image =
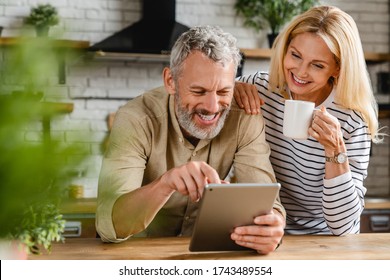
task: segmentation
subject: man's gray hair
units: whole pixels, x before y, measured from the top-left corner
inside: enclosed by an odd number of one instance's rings
[[[201,52],[214,61],[225,65],[228,63],[233,62],[236,70],[241,61],[241,56],[239,48],[236,45],[236,38],[229,33],[223,31],[220,27],[214,26],[198,26],[191,28],[180,36],[175,43],[172,49],[170,59],[170,67],[174,80],[179,77],[182,65],[184,61],[192,51],[199,51]]]

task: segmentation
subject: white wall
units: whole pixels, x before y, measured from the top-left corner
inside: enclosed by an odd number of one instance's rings
[[[0,25],[6,27],[2,36],[10,36],[18,34],[23,19],[29,12],[30,7],[39,3],[50,3],[57,7],[61,16],[61,23],[59,27],[66,30],[64,37],[68,39],[85,40],[95,43],[126,26],[140,20],[141,0],[135,0],[15,0],[0,0]],[[189,26],[204,24],[210,24],[219,25],[236,36],[239,40],[239,46],[245,48],[266,47],[265,32],[256,33],[242,26],[242,18],[236,16],[233,7],[235,0],[176,0],[176,7],[177,21]],[[389,7],[388,0],[322,0],[321,3],[335,5],[349,13],[357,22],[366,51],[389,52]]]
[[[83,179],[86,197],[96,197],[97,178],[101,163],[101,143],[107,135],[106,119],[109,112],[113,112],[129,98],[136,96],[148,89],[161,84],[161,72],[166,62],[91,61],[82,59],[72,61],[67,70],[67,85],[59,85],[54,82],[47,97],[55,95],[74,103],[75,107],[74,112],[69,115],[57,118],[52,124],[53,134],[61,137],[66,141],[76,142],[88,148],[90,155],[85,167],[86,175]],[[89,41],[93,44],[140,19],[141,1],[133,0],[7,0],[0,0],[0,25],[4,27],[2,36],[15,36],[19,34],[23,19],[28,15],[30,8],[38,3],[50,3],[58,8],[61,18],[61,24],[51,30],[52,34],[63,33],[62,38]],[[236,16],[233,7],[235,0],[176,0],[176,13],[177,21],[188,26],[208,24],[218,25],[236,36],[240,47],[245,48],[267,47],[266,30],[258,34],[242,26],[242,19]],[[389,0],[341,0],[321,2],[338,6],[350,14],[357,22],[365,51],[389,53]],[[389,183],[389,145],[382,145],[375,148],[368,181],[369,193],[384,194],[389,195],[389,188],[381,187]],[[248,73],[267,66],[268,61],[253,60],[246,63],[243,73]],[[370,71],[374,86],[377,71],[388,70],[389,63],[370,65]],[[40,140],[40,132],[31,130],[26,137],[32,141]],[[72,124],[72,131],[64,129]],[[386,101],[389,96],[378,96]],[[79,136],[81,132],[88,140]]]

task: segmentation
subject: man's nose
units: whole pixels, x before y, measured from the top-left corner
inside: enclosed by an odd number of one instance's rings
[[[210,93],[209,93],[205,96],[204,105],[204,109],[205,109],[211,113],[215,113],[219,111],[220,105],[220,98],[216,93],[212,92]]]

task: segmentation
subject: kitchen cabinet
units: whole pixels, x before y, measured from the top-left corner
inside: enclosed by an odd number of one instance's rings
[[[386,232],[390,233],[390,198],[365,198],[365,209],[361,216],[361,228],[360,226],[361,233],[373,233]]]
[[[63,202],[60,210],[64,218],[67,222],[67,226],[65,234],[66,237],[78,237],[95,238],[97,235],[95,225],[96,198],[83,198],[79,199],[70,199]],[[361,233],[390,232],[390,198],[375,198],[367,197],[365,200],[365,209],[361,216]]]
[[[66,200],[61,204],[60,211],[64,218],[66,222],[65,230],[64,235],[67,238],[77,237],[90,238],[95,238],[97,235],[95,225],[96,198],[81,198],[77,199],[70,199]]]

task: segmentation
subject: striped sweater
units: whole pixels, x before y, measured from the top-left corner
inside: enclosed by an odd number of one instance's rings
[[[367,175],[371,142],[367,125],[359,113],[339,106],[334,101],[334,90],[329,96],[319,107],[325,106],[328,112],[338,118],[347,150],[350,172],[331,179],[325,179],[325,162],[323,145],[311,137],[306,140],[294,140],[283,136],[282,129],[284,106],[284,98],[281,94],[268,91],[268,72],[258,72],[252,75],[240,77],[239,81],[255,84],[261,97],[265,102],[261,109],[266,125],[266,138],[271,148],[271,160],[277,180],[282,186],[280,193],[280,197],[287,213],[286,234],[326,234],[343,235],[351,233],[359,233],[360,227],[360,216],[364,206],[364,197],[366,189],[363,185],[363,181]]]

